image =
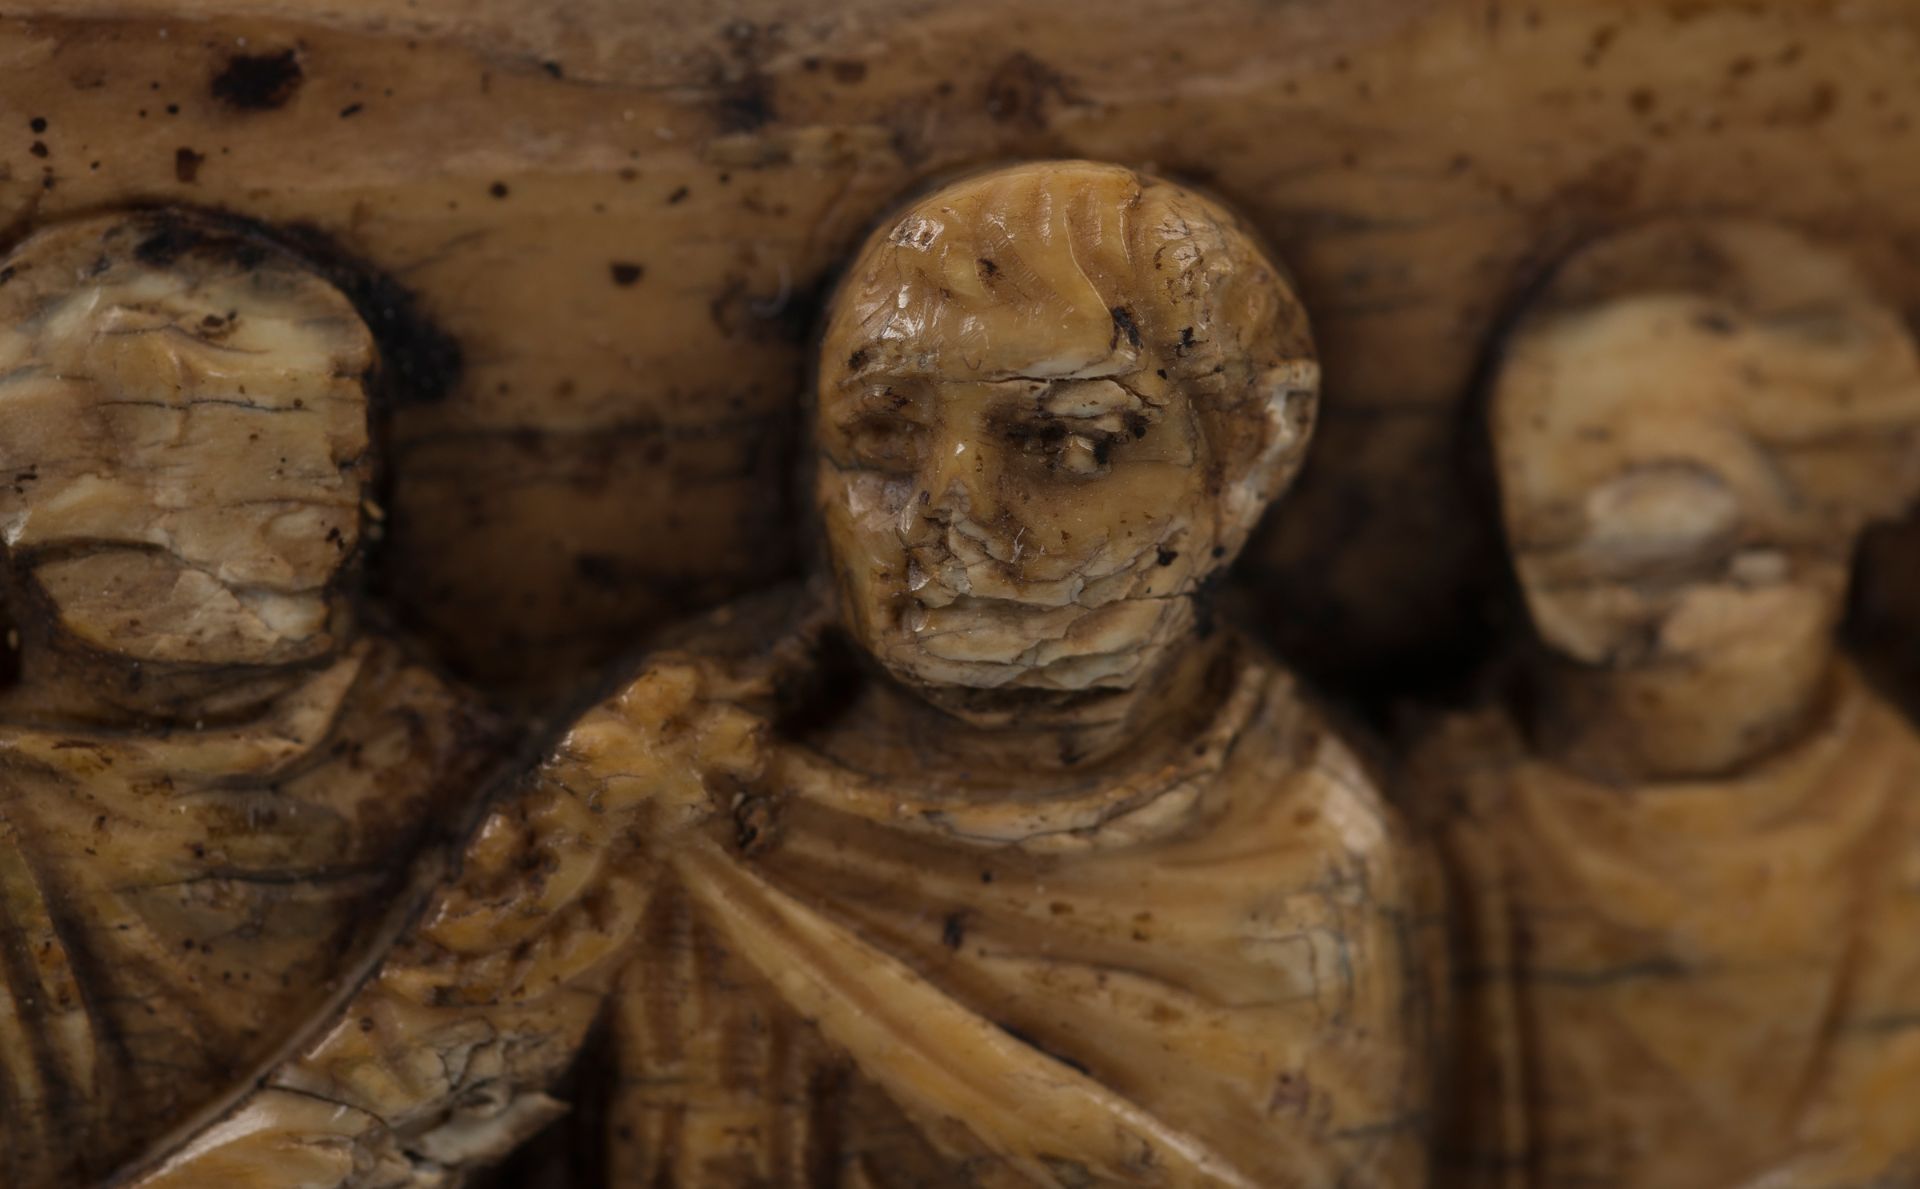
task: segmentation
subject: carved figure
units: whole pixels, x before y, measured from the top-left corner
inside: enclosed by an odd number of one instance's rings
[[[1491,430],[1508,539],[1538,642],[1525,701],[1452,721],[1412,765],[1421,808],[1445,844],[1465,944],[1456,1129],[1449,1142],[1463,1184],[1695,1189],[1701,1186],[1893,1186],[1920,1182],[1920,802],[1920,739],[1835,651],[1853,547],[1868,521],[1899,512],[1920,488],[1920,359],[1898,313],[1877,301],[1847,264],[1777,227],[1684,219],[1652,225],[1596,244],[1566,263],[1512,336],[1492,387]]]
[[[319,1010],[334,974],[365,941],[425,829],[471,794],[491,727],[451,689],[356,621],[351,594],[369,476],[367,378],[376,361],[370,334],[345,297],[280,248],[200,218],[167,213],[93,218],[37,232],[0,265],[0,509],[7,605],[17,632],[18,676],[0,695],[0,1168],[15,1189],[89,1182],[141,1150],[271,1055],[296,1021]]]
[[[726,607],[655,654],[628,688],[577,723],[546,767],[484,823],[457,881],[323,1038],[145,1184],[183,1187],[216,1172],[234,1185],[298,1159],[324,1184],[437,1184],[551,1113],[540,1088],[574,1051],[609,987],[614,1059],[606,1163],[616,1184],[1413,1186],[1424,1183],[1428,1027],[1419,862],[1354,755],[1273,661],[1231,629],[1204,623],[1202,593],[1297,466],[1307,440],[1318,377],[1305,317],[1285,278],[1222,208],[1179,187],[1112,166],[1052,161],[977,175],[923,198],[878,231],[854,261],[824,333],[816,410],[817,494],[834,581]]]

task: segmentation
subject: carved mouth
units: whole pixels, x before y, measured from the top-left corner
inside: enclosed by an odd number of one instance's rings
[[[1000,606],[1038,611],[1075,607],[1091,610],[1134,596],[1156,553],[1155,542],[1125,556],[1115,556],[1105,547],[1058,577],[1039,577],[1016,561],[1005,561],[949,531],[947,541],[908,547],[907,586],[915,607],[932,610],[964,604],[986,607]]]
[[[1057,577],[1039,577],[1020,563],[1020,534],[991,533],[961,516],[906,544],[908,598],[901,604],[897,621],[901,661],[923,676],[946,683],[991,688],[1015,685],[1069,691],[1130,685],[1176,618],[1168,604],[1179,592],[1147,594],[1146,578],[1157,566],[1159,540],[1117,557],[1107,544],[1067,567],[1063,558],[1050,559],[1066,572]]]
[[[1011,600],[961,596],[943,607],[912,606],[900,619],[903,642],[915,670],[953,683],[982,686],[1033,685],[1062,689],[1084,689],[1128,684],[1151,655],[1155,644],[1170,634],[1170,600],[1164,596],[1120,599],[1095,609],[1077,605],[1045,606]]]

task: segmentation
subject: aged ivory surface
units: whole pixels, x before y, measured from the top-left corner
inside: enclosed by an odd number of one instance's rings
[[[0,1189],[1274,1186],[1280,1189],[1920,1189],[1920,624],[1919,11],[1903,0],[1824,5],[1481,0],[726,1],[677,9],[655,0],[19,0],[0,14]]]
[[[1195,598],[1299,464],[1309,439],[1318,374],[1304,313],[1281,272],[1225,210],[1187,190],[1113,166],[1058,161],[986,172],[926,196],[874,232],[835,299],[820,353],[815,490],[831,579],[724,608],[687,632],[567,733],[553,758],[483,823],[462,871],[325,1037],[145,1184],[192,1185],[215,1175],[266,1185],[296,1158],[316,1184],[430,1184],[547,1117],[543,1083],[571,1056],[605,997],[617,1079],[606,1107],[607,1176],[616,1184],[1424,1184],[1435,985],[1428,871],[1357,758],[1281,669],[1229,626],[1197,624]]]
[[[0,1030],[0,1163],[11,1187],[78,1184],[110,1171],[239,1080],[322,1005],[330,976],[364,947],[428,827],[473,797],[492,726],[461,694],[354,619],[348,594],[370,467],[366,375],[373,361],[368,331],[343,295],[271,244],[181,215],[94,218],[47,229],[20,243],[0,267],[0,454],[8,611],[18,632],[19,672],[0,698]]]
[[[1412,766],[1421,813],[1447,851],[1463,945],[1456,1090],[1465,1185],[1912,1185],[1920,1175],[1920,1015],[1920,736],[1835,651],[1853,549],[1866,523],[1898,512],[1920,492],[1920,362],[1910,330],[1841,260],[1777,228],[1740,221],[1672,220],[1609,238],[1566,261],[1513,334],[1496,368],[1489,411],[1503,517],[1538,645],[1512,709],[1461,717],[1438,732]]]

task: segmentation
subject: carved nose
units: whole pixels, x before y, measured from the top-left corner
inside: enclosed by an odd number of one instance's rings
[[[972,517],[975,505],[973,494],[969,486],[958,477],[943,477],[944,481],[929,485],[924,503],[927,515],[931,518],[953,521],[964,520]]]
[[[990,522],[999,512],[994,490],[999,478],[998,468],[990,451],[984,450],[977,443],[950,441],[943,444],[928,471],[923,489],[923,506],[927,515],[955,524],[971,521],[983,524]]]
[[[954,521],[966,519],[971,503],[963,487],[957,490],[950,484],[936,496],[932,483],[920,483],[901,511],[898,524],[898,532],[903,541],[910,546],[930,546],[942,541]]]

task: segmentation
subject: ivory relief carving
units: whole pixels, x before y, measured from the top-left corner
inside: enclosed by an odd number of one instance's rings
[[[1780,229],[1742,222],[1672,221],[1597,243],[1564,264],[1511,337],[1492,381],[1490,428],[1506,531],[1538,645],[1514,707],[1461,717],[1436,733],[1413,763],[1419,808],[1448,856],[1462,951],[1457,1150],[1472,1184],[1902,1186],[1920,1179],[1920,1031],[1916,1033],[1920,736],[1835,649],[1854,547],[1868,522],[1898,514],[1920,491],[1920,362],[1910,330],[1841,260]]]
[[[1194,601],[1297,467],[1309,440],[1318,375],[1306,318],[1282,273],[1230,214],[1187,190],[1115,167],[1071,162],[1014,167],[938,190],[875,232],[835,299],[818,370],[816,495],[831,579],[721,610],[656,655],[622,691],[574,725],[548,763],[480,828],[463,872],[329,1035],[149,1183],[169,1186],[240,1168],[264,1184],[292,1148],[345,1184],[422,1184],[547,1107],[538,1089],[580,1041],[603,996],[616,1068],[604,1137],[615,1184],[1423,1184],[1436,932],[1423,917],[1426,868],[1363,765],[1282,668],[1227,625],[1199,626]],[[299,1135],[316,1102],[352,1112],[347,1128]],[[446,1069],[484,1067],[485,1111]]]
[[[40,231],[7,255],[0,287],[0,428],[8,610],[17,631],[19,671],[0,700],[0,1023],[0,1152],[10,1186],[90,1184],[227,1091],[320,1009],[334,975],[370,942],[386,898],[405,884],[411,851],[473,795],[494,726],[476,706],[358,617],[353,587],[372,463],[367,428],[372,339],[345,297],[273,245],[182,216],[89,219]]]
[[[1920,637],[1899,552],[1920,520],[1920,361],[1911,229],[1874,204],[1903,176],[1875,135],[1903,136],[1902,25],[1873,1],[1800,21],[1708,2],[1637,23],[1600,6],[1223,5],[1141,33],[1161,0],[1120,0],[1080,38],[1053,11],[836,3],[806,22],[745,0],[711,46],[690,21],[635,42],[623,6],[404,13],[389,0],[282,4],[241,23],[216,0],[83,0],[58,20],[0,18],[0,97],[57,73],[79,96],[24,119],[45,178],[0,248],[0,1189],[1093,1189],[1920,1189]],[[70,160],[112,157],[123,64],[173,158],[173,190]],[[1829,158],[1792,139],[1841,109]],[[1802,95],[1802,61],[1861,72]],[[1567,174],[1588,143],[1646,151]],[[1699,178],[1735,159],[1753,200]],[[0,194],[24,177],[0,137]]]

